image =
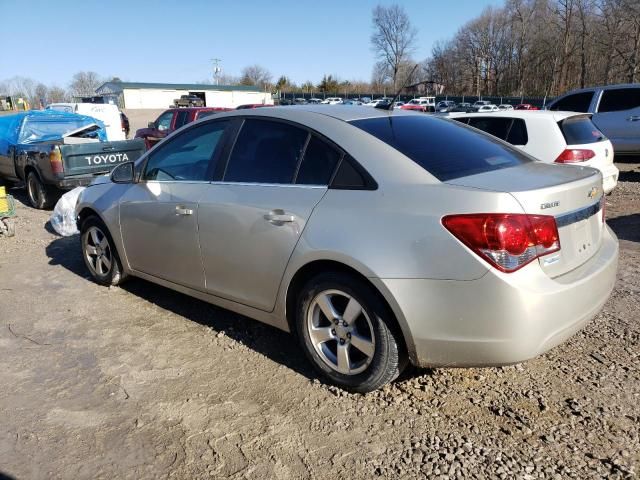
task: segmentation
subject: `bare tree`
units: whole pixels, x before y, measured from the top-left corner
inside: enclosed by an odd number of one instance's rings
[[[259,65],[255,64],[250,66],[245,67],[242,71],[240,83],[244,85],[254,85],[259,86],[264,89],[270,88],[271,84],[272,74],[265,68]]]
[[[64,102],[68,100],[68,96],[66,91],[62,88],[57,86],[51,86],[48,91],[48,99],[50,103],[55,103]]]
[[[378,5],[372,11],[373,32],[371,39],[372,48],[381,64],[387,66],[394,90],[397,86],[398,74],[403,63],[409,61],[415,47],[417,31],[411,24],[408,16],[403,8],[397,4],[389,7]]]
[[[82,71],[75,74],[72,78],[69,88],[71,95],[77,97],[86,97],[95,95],[96,89],[103,83],[103,79],[95,72],[89,71]]]

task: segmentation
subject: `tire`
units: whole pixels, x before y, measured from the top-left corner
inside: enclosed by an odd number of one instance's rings
[[[397,378],[406,364],[401,336],[395,327],[395,320],[387,307],[372,288],[357,277],[341,273],[325,273],[312,278],[303,288],[297,300],[296,325],[298,336],[303,349],[316,370],[330,382],[348,391],[366,393],[377,389]]]
[[[87,268],[96,282],[102,285],[109,286],[115,286],[121,284],[126,278],[118,253],[112,238],[108,230],[102,221],[97,216],[90,216],[82,223],[81,230],[81,246],[83,259]]]
[[[27,176],[26,183],[27,193],[30,205],[34,208],[39,209],[50,209],[56,201],[56,197],[54,192],[51,188],[44,185],[35,171],[30,171]]]

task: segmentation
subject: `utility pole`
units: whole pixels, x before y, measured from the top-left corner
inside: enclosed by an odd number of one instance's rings
[[[217,86],[218,84],[219,86],[219,76],[222,70],[222,69],[219,65],[221,61],[222,60],[218,58],[214,58],[210,60],[213,62],[213,75]]]

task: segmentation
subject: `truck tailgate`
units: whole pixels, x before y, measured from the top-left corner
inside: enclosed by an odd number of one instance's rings
[[[145,151],[144,141],[141,139],[128,140],[109,142],[100,142],[66,145],[60,145],[65,176],[93,174],[101,174],[109,172],[117,165],[124,162],[137,160]]]

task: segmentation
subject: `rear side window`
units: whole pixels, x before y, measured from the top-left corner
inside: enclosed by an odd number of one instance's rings
[[[576,145],[594,143],[604,140],[604,136],[593,123],[589,117],[579,116],[577,117],[571,117],[559,122],[559,126],[568,145]]]
[[[375,185],[373,181],[365,176],[355,165],[355,163],[351,157],[346,154],[340,165],[332,183],[331,187],[335,189],[375,189]]]
[[[469,119],[468,125],[472,126],[488,133],[494,136],[506,141],[511,126],[512,120],[508,118],[496,117],[492,118],[482,117],[474,117]]]
[[[515,166],[531,161],[520,152],[489,137],[467,128],[455,122],[429,116],[400,115],[351,121],[351,124],[363,130],[386,143],[411,159],[437,178],[443,181]]]
[[[296,179],[296,184],[325,185],[327,186],[340,159],[342,154],[337,150],[315,136],[312,136],[305,151],[304,157],[298,172]]]
[[[292,183],[308,134],[305,130],[283,123],[257,119],[246,119],[237,138],[224,175],[224,181],[233,182],[264,183],[286,184]]]
[[[586,113],[589,109],[594,93],[593,91],[589,91],[568,95],[553,103],[549,110],[558,111],[570,111]]]
[[[640,88],[621,88],[619,89],[612,89],[603,91],[598,110],[598,112],[609,112],[627,110],[640,107]]]

